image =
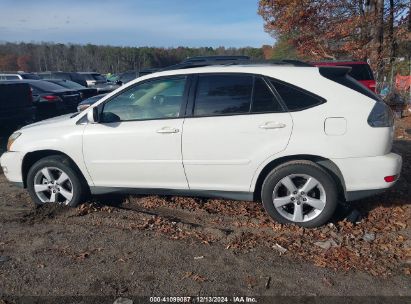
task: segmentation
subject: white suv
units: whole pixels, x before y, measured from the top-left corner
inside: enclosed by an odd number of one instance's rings
[[[350,201],[374,194],[391,187],[399,177],[402,161],[399,155],[390,153],[393,137],[393,118],[390,110],[376,95],[346,75],[349,69],[330,67],[298,67],[289,65],[247,65],[213,66],[165,71],[141,77],[107,95],[83,113],[58,117],[27,126],[16,132],[9,138],[8,151],[1,156],[1,165],[6,176],[10,181],[25,186],[36,204],[57,203],[75,206],[83,201],[88,193],[95,194],[114,192],[215,197],[243,200],[260,200],[271,217],[282,223],[293,223],[307,227],[319,226],[330,220],[340,199]]]

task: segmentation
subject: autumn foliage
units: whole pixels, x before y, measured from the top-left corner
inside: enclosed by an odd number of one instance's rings
[[[359,59],[371,58],[372,60],[377,61],[384,57],[395,57],[399,44],[409,41],[409,0],[395,0],[390,1],[378,0],[260,0],[258,12],[265,21],[265,30],[278,39],[287,40],[290,45],[294,47],[300,57],[317,60],[326,59],[354,58]]]

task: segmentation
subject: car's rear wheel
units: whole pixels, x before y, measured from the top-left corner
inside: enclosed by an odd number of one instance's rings
[[[282,165],[274,169],[266,178],[263,184],[261,196],[264,208],[272,218],[281,223],[293,223],[300,226],[307,227],[318,227],[329,221],[333,214],[337,205],[337,189],[334,180],[324,169],[312,162],[306,161],[294,161]]]
[[[57,155],[43,158],[36,162],[30,169],[27,176],[27,187],[29,193],[36,205],[42,205],[48,203],[64,205],[73,207],[78,205],[83,199],[86,192],[86,188],[79,172],[67,157]]]

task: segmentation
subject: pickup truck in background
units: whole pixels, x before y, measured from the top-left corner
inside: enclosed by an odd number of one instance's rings
[[[33,104],[32,91],[29,84],[21,82],[17,80],[18,81],[0,81],[0,128],[14,128],[22,124],[28,123],[33,121],[35,117],[35,108]]]

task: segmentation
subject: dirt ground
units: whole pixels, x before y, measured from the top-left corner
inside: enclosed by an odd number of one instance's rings
[[[27,193],[8,184],[4,176],[0,174],[0,296],[12,303],[10,296],[32,295],[51,296],[90,296],[94,295],[129,296],[245,295],[263,296],[278,295],[411,296],[411,137],[407,131],[411,126],[411,117],[397,122],[394,150],[404,157],[404,165],[401,179],[393,189],[384,194],[356,202],[349,206],[342,206],[332,223],[317,229],[307,229],[276,224],[265,215],[260,203],[194,198],[146,196],[112,196],[96,197],[90,202],[74,209],[56,206],[34,208]]]

